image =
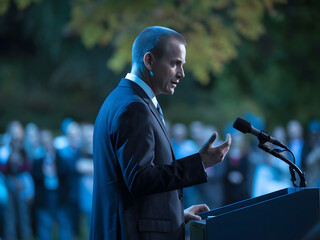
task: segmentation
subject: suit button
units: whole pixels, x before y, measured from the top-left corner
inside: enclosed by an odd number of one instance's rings
[[[181,200],[183,199],[183,195],[181,193],[179,196],[180,201]]]

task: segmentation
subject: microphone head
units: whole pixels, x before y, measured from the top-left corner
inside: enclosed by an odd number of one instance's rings
[[[245,134],[250,132],[252,127],[250,122],[242,118],[238,117],[237,118],[233,124],[233,127],[243,133],[245,133]]]

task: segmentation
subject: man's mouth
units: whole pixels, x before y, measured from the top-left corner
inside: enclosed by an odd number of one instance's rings
[[[177,82],[171,82],[174,86],[174,87],[178,86],[176,85],[179,84],[179,81],[175,81]]]

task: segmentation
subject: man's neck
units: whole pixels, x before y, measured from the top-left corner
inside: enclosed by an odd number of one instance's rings
[[[149,87],[153,90],[152,84],[149,78],[148,77],[148,73],[135,65],[133,65],[131,69],[131,72],[130,73],[135,75],[145,82]]]
[[[137,76],[131,72],[126,75],[126,78],[134,82],[140,86],[145,92],[152,101],[154,102],[155,106],[157,106],[157,103],[155,95],[153,91],[146,82],[145,82]]]

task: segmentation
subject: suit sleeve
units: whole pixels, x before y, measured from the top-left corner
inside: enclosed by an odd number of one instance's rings
[[[163,147],[164,143],[156,143],[155,138],[155,119],[147,105],[140,103],[131,103],[116,120],[114,128],[117,129],[114,136],[114,144],[121,171],[126,184],[130,192],[136,196],[168,191],[183,188],[208,181],[202,162],[198,153],[179,160],[174,160],[172,155],[168,156],[171,160],[166,159],[162,162],[171,162],[168,164],[160,164],[159,156],[155,156],[156,148]],[[167,147],[171,147],[167,141]]]

